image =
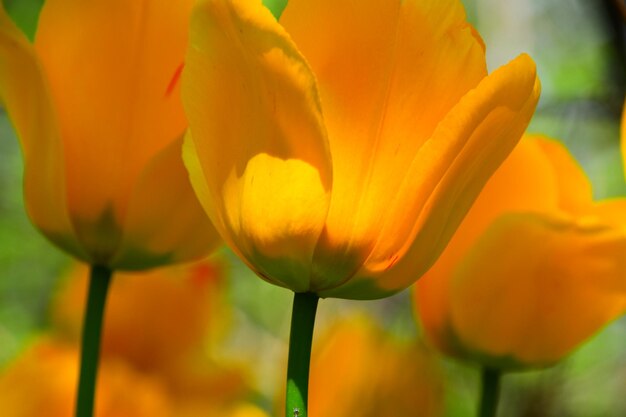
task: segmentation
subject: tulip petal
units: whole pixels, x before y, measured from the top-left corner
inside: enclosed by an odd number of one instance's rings
[[[47,85],[33,47],[10,19],[0,4],[0,96],[17,132],[20,140],[24,159],[24,190],[26,207],[31,220],[53,242],[82,259],[88,260],[88,257],[80,247],[68,215],[66,197],[63,147],[60,139],[59,132]]]
[[[460,343],[472,354],[491,357],[494,366],[512,361],[535,365],[547,365],[559,359],[624,311],[626,300],[626,283],[623,278],[626,274],[626,234],[620,230],[596,224],[580,223],[570,220],[537,215],[516,213],[504,216],[495,222],[456,270],[451,290],[452,324]],[[571,317],[574,310],[577,317]]]
[[[280,20],[310,64],[317,78],[325,121],[328,129],[334,172],[333,193],[326,229],[316,255],[316,263],[319,270],[315,278],[316,287],[323,288],[354,273],[367,256],[387,215],[387,205],[396,193],[415,153],[431,135],[438,123],[468,90],[476,86],[486,73],[483,45],[477,34],[466,21],[462,5],[457,1],[397,1],[381,0],[362,2],[323,0],[290,0]]]
[[[75,346],[46,333],[32,337],[22,353],[12,362],[4,366],[0,379],[0,408],[4,416],[20,417],[31,416],[74,416],[74,405],[77,389],[76,378],[80,353]],[[165,384],[149,373],[143,372],[121,359],[99,362],[97,406],[94,415],[109,415],[143,417],[165,417],[173,415],[180,408],[175,408]]]
[[[527,55],[522,55],[483,80],[476,89],[469,92],[440,123],[433,135],[415,155],[401,188],[387,204],[385,211],[386,221],[376,245],[362,269],[347,284],[322,294],[333,296],[356,298],[376,298],[401,290],[423,275],[438,257],[489,178],[515,146],[531,118],[538,100],[540,88],[533,61]]]
[[[479,238],[497,218],[509,212],[556,212],[558,208],[557,197],[559,193],[557,174],[539,143],[542,139],[532,136],[525,136],[487,182],[445,249],[437,261],[416,284],[416,300],[421,321],[430,340],[441,350],[453,355],[454,346],[450,342],[448,323],[449,301],[449,286],[454,270]]]
[[[191,43],[183,76],[183,100],[188,114],[191,134],[185,149],[185,157],[192,181],[204,207],[224,239],[259,275],[272,282],[300,291],[307,291],[312,253],[326,218],[332,176],[329,151],[314,78],[307,64],[286,33],[259,0],[214,1],[202,1],[193,13],[191,27]]]
[[[107,231],[110,242],[107,248],[102,248],[103,256],[110,256],[121,237],[119,227],[123,220],[129,198],[142,171],[155,155],[183,134],[186,124],[180,99],[177,79],[180,73],[187,41],[187,23],[193,0],[172,1],[162,0],[47,0],[41,12],[35,45],[48,79],[66,151],[68,199],[72,219],[90,248],[93,241],[102,242],[102,236],[93,236]]]
[[[220,240],[218,235],[197,199],[189,181],[189,177],[182,160],[182,138],[163,149],[148,165],[137,183],[132,195],[123,227],[124,233],[120,247],[110,263],[114,269],[143,269],[159,265],[191,260],[205,255],[219,244]]]
[[[420,343],[408,343],[398,340],[367,315],[354,315],[333,322],[317,341],[311,359],[309,398],[310,409],[308,415],[315,416],[357,416],[400,417],[414,414],[417,409],[421,417],[443,416],[444,379],[435,355]]]
[[[600,201],[593,204],[593,205],[586,214],[591,217],[592,220],[617,228],[621,228],[626,230],[626,198],[613,198]]]
[[[590,208],[593,197],[592,187],[590,182],[581,167],[571,156],[565,146],[555,140],[540,136],[535,136],[537,142],[541,147],[544,154],[548,157],[553,168],[558,182],[559,190],[559,208],[572,214],[578,214],[584,212]]]

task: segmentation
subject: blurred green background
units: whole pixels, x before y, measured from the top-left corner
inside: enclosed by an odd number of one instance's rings
[[[626,195],[619,145],[619,122],[624,98],[626,79],[624,25],[611,0],[464,0],[469,19],[478,29],[486,42],[489,67],[495,69],[521,52],[528,52],[537,63],[544,90],[538,110],[529,130],[558,138],[566,144],[591,178],[596,198]],[[30,339],[46,326],[48,301],[60,274],[70,264],[70,259],[47,242],[30,224],[25,214],[21,190],[22,163],[19,146],[6,115],[0,111],[0,277],[0,368],[11,360]],[[611,325],[560,365],[552,369],[507,376],[504,383],[502,416],[626,416],[626,321],[622,320]],[[262,345],[264,338],[287,338],[292,295],[288,291],[268,285],[252,274],[230,254],[233,265],[229,296],[236,308],[237,338],[253,338]],[[337,316],[359,309],[372,313],[389,329],[403,338],[417,337],[420,333],[413,320],[408,290],[386,300],[367,302],[323,300],[320,305],[319,331]],[[473,416],[477,377],[476,370],[441,358],[450,380],[447,390],[447,416]],[[31,38],[35,31],[37,14],[44,0],[5,0],[5,6],[16,21]],[[259,361],[258,378],[268,381],[268,385],[282,384],[276,352],[256,348],[240,354],[266,355]]]

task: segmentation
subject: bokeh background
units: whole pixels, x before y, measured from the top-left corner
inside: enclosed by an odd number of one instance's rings
[[[626,78],[625,15],[620,14],[620,0],[464,0],[469,21],[476,26],[485,40],[489,67],[493,70],[521,52],[528,52],[536,60],[543,87],[541,101],[528,131],[547,134],[564,142],[592,180],[595,198],[626,195],[626,187],[619,148],[619,123],[625,94]],[[63,277],[72,266],[70,258],[49,244],[29,223],[22,200],[22,164],[19,146],[5,113],[0,109],[0,374],[51,325],[50,305]],[[611,324],[559,365],[547,370],[505,376],[501,416],[562,416],[626,416],[626,318]],[[254,276],[225,248],[221,253],[229,264],[226,282],[221,290],[230,310],[223,318],[226,329],[219,348],[221,357],[251,364],[246,377],[256,393],[249,399],[272,415],[284,383],[286,350],[292,293],[269,285]],[[413,317],[410,292],[406,291],[382,301],[354,302],[328,299],[321,301],[314,343],[322,343],[325,334],[342,318],[350,318],[357,314],[366,315],[381,326],[391,337],[407,344],[420,343],[420,330]],[[432,354],[429,360],[441,371],[443,395],[436,401],[444,401],[439,415],[453,417],[474,415],[479,373],[472,367]],[[44,0],[4,0],[6,8],[26,33],[32,36],[35,30],[38,11]],[[411,383],[406,377],[398,378],[407,396],[415,396],[427,381]],[[369,359],[362,367],[374,369],[378,362]],[[358,343],[360,336],[356,335],[345,343]],[[364,415],[355,410],[351,417]],[[386,417],[373,411],[372,416]],[[433,377],[425,371],[424,378]]]

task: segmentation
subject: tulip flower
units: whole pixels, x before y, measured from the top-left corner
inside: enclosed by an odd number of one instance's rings
[[[72,417],[74,405],[73,399],[76,389],[75,379],[78,368],[78,352],[76,348],[49,338],[45,337],[37,340],[23,353],[0,373],[0,409],[3,417],[37,417],[41,416],[60,417]],[[100,417],[172,417],[172,405],[162,384],[150,375],[142,375],[123,362],[115,361],[103,361],[100,377],[100,386],[95,416]]]
[[[262,411],[247,403],[253,390],[247,382],[248,373],[245,366],[219,363],[211,352],[217,350],[223,340],[223,320],[228,321],[229,306],[225,303],[226,265],[223,258],[213,257],[208,261],[202,261],[190,265],[161,268],[146,272],[120,273],[112,285],[104,324],[101,354],[102,370],[99,374],[98,402],[94,411],[97,417],[130,417],[153,416],[186,417],[265,416]],[[86,285],[85,266],[76,264],[62,277],[60,286],[52,300],[50,320],[51,326],[31,341],[31,345],[4,369],[0,370],[0,407],[2,417],[71,417],[78,359],[77,345],[80,339],[80,320],[83,311]]]
[[[217,236],[194,195],[180,156],[183,136],[187,124],[179,96],[179,81],[187,40],[187,23],[193,0],[174,2],[163,0],[128,1],[124,0],[48,0],[41,11],[35,42],[31,44],[9,19],[4,10],[0,10],[0,95],[20,139],[24,158],[24,196],[29,216],[37,228],[56,245],[93,266],[86,314],[78,415],[88,417],[91,413],[101,320],[109,281],[113,270],[146,268],[196,258],[208,253],[217,243]]]
[[[21,142],[25,162],[24,183],[25,201],[30,218],[38,229],[55,244],[82,261],[115,269],[139,269],[197,258],[208,253],[217,242],[211,226],[192,191],[180,155],[186,122],[179,96],[179,77],[186,45],[187,21],[192,0],[176,3],[155,0],[136,2],[98,0],[83,4],[75,0],[49,0],[42,9],[34,45],[15,27],[4,11],[0,11],[0,94]]]
[[[118,358],[109,357],[103,359],[98,394],[98,402],[94,412],[96,417],[270,417],[260,409],[250,404],[239,401],[229,404],[227,399],[217,397],[200,399],[189,398],[172,391],[168,384],[169,380],[160,373],[145,373],[137,369],[132,362],[125,361]],[[73,397],[76,389],[75,378],[78,367],[78,352],[75,346],[58,340],[51,335],[38,338],[22,353],[0,372],[0,409],[3,417],[70,417],[73,412]]]
[[[183,101],[190,124],[183,154],[197,195],[222,238],[262,279],[295,291],[297,300],[307,298],[307,308],[317,308],[317,297],[368,299],[384,297],[406,288],[424,273],[436,259],[490,175],[517,143],[534,110],[540,90],[533,61],[525,54],[487,76],[484,47],[480,36],[467,22],[459,0],[434,1],[398,0],[359,2],[320,0],[290,0],[278,23],[259,0],[201,0],[192,15],[189,48],[183,73]],[[313,327],[296,318],[296,330],[305,334]],[[308,363],[305,343],[292,333],[302,346],[302,363]],[[305,416],[304,404],[293,407]]]
[[[204,0],[196,9],[191,22],[191,43],[183,76],[183,100],[188,114],[190,131],[186,145],[186,161],[196,192],[220,234],[257,274],[270,282],[300,292],[313,292],[323,297],[382,298],[408,286],[429,267],[448,240],[482,186],[519,139],[535,108],[539,88],[532,60],[525,54],[487,77],[483,43],[466,19],[459,1],[430,2],[402,1],[370,2],[357,5],[311,0],[291,0],[278,24],[266,8],[254,0]]]
[[[421,344],[415,341],[398,341],[365,314],[343,319],[329,327],[321,337],[321,343],[313,350],[311,362],[310,414],[319,417],[350,417],[354,416],[369,417],[418,415],[425,417],[443,416],[444,400],[444,378],[434,355]],[[334,372],[327,372],[330,367]]]
[[[215,257],[208,261],[202,261],[189,265],[161,268],[146,272],[120,273],[111,286],[111,293],[108,298],[103,329],[101,353],[102,359],[122,361],[143,372],[161,377],[165,385],[181,400],[193,399],[205,408],[223,407],[239,400],[249,394],[249,388],[245,380],[245,373],[239,367],[225,366],[217,362],[210,352],[216,348],[225,334],[224,322],[228,322],[230,311],[225,302],[226,265],[224,259]],[[68,342],[75,343],[80,339],[80,320],[84,307],[86,283],[83,266],[76,266],[62,279],[63,284],[53,299],[51,311],[52,332]]]
[[[119,273],[118,278],[112,282],[104,319],[101,355],[122,360],[145,372],[166,373],[181,365],[181,361],[198,353],[206,342],[215,343],[220,332],[224,333],[223,322],[227,322],[230,312],[225,303],[226,266],[225,259],[214,257],[209,261],[205,260],[191,264],[154,269],[150,271]],[[85,266],[76,264],[63,278],[61,286],[54,297],[51,309],[51,321],[54,331],[68,341],[75,342],[79,340],[81,318],[83,314],[87,284]]]
[[[612,320],[622,314],[626,305],[626,199],[620,198],[593,202],[591,185],[582,171],[563,146],[553,140],[539,136],[529,136],[522,141],[490,179],[440,258],[417,285],[415,295],[418,314],[428,339],[441,351],[452,356],[472,361],[484,367],[487,380],[501,372],[548,366],[558,361]]]

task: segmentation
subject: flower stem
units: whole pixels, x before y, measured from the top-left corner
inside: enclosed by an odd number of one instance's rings
[[[310,360],[313,332],[318,301],[318,296],[312,293],[295,293],[294,297],[289,345],[286,397],[286,417],[308,417],[308,387]]]
[[[76,408],[76,417],[93,417],[94,400],[98,367],[101,331],[107,294],[113,271],[105,267],[93,265],[90,272],[88,296],[83,325],[80,366],[80,370]]]
[[[501,371],[488,367],[482,368],[481,377],[481,398],[479,408],[479,417],[495,417],[497,414],[497,409],[500,389]]]

